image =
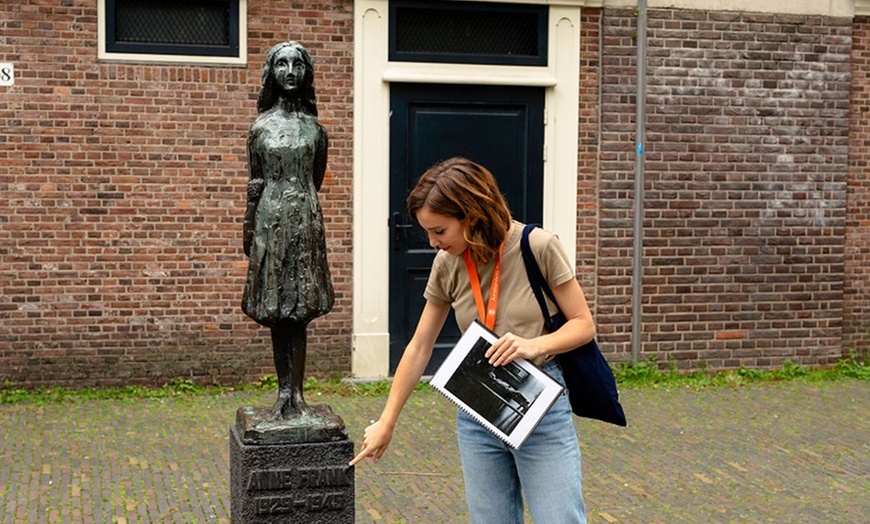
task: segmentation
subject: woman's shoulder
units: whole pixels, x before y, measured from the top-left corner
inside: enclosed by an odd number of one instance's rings
[[[531,228],[529,235],[529,241],[530,245],[535,252],[539,252],[552,246],[561,246],[561,243],[557,234],[551,231],[538,226]],[[520,223],[521,229],[527,226]]]
[[[563,268],[559,273],[573,267],[567,254],[557,234],[551,231],[536,226],[529,234],[529,242],[532,252],[540,265],[548,267],[555,271],[557,266]]]

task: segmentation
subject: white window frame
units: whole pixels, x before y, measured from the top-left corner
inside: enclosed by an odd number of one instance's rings
[[[98,0],[98,59],[102,61],[164,63],[206,64],[211,65],[247,65],[247,0],[239,0],[238,33],[239,43],[237,56],[179,55],[138,53],[121,53],[107,52],[106,47],[107,30],[106,0]]]

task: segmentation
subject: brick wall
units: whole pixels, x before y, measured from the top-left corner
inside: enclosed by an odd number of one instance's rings
[[[651,10],[649,14],[644,274],[643,357],[675,361],[680,368],[779,366],[786,359],[809,365],[829,363],[841,356],[848,155],[851,19],[707,11]],[[601,339],[628,359],[630,331],[632,205],[634,168],[635,11],[605,9],[603,17],[598,320]]]
[[[601,9],[583,9],[581,13],[580,56],[580,80],[578,188],[577,200],[578,204],[578,233],[576,245],[577,276],[590,306],[594,311],[596,294],[597,228],[598,158],[599,132]]]
[[[329,172],[321,195],[337,299],[335,310],[310,325],[309,373],[349,372],[351,339],[352,231],[352,1],[249,2],[247,67],[101,63],[96,60],[96,3],[89,0],[26,1],[0,3],[0,61],[16,64],[16,85],[0,91],[0,385],[160,384],[177,377],[231,383],[273,372],[268,334],[238,309],[247,265],[240,246],[246,175],[245,136],[254,117],[260,70],[266,50],[283,39],[300,39],[314,56],[320,118],[331,136]],[[643,356],[677,360],[680,367],[778,366],[787,358],[809,365],[830,363],[845,350],[868,347],[868,154],[868,18],[841,19],[714,12],[652,10],[650,14]],[[604,349],[616,360],[629,358],[634,150],[635,19],[633,10],[584,9],[581,30],[580,126],[578,166],[578,273],[595,312]],[[850,59],[852,64],[851,150],[849,146]]]
[[[0,363],[0,383],[19,385],[162,383],[177,377],[219,382],[235,382],[273,372],[268,332],[242,314],[239,306],[247,263],[241,250],[241,221],[244,211],[246,172],[245,139],[254,116],[262,62],[269,47],[282,40],[297,39],[307,47],[314,58],[320,119],[331,136],[330,165],[321,196],[337,298],[335,309],[309,326],[309,367],[312,372],[349,371],[351,310],[352,2],[248,2],[248,65],[242,67],[103,63],[97,61],[97,3],[91,0],[40,1],[30,0],[0,4],[0,61],[15,63],[15,87],[0,88]]]
[[[843,350],[847,354],[856,349],[865,355],[870,354],[870,179],[867,174],[870,169],[870,16],[855,17],[853,24],[852,60],[851,123],[848,197],[846,231],[846,276]]]

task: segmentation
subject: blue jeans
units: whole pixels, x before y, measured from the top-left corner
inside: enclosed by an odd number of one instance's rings
[[[523,492],[528,503],[534,522],[541,524],[586,524],[585,506],[582,493],[581,456],[567,394],[563,393],[518,451],[514,450],[462,411],[458,410],[457,422],[458,438],[463,469],[466,493],[472,524],[523,524]],[[561,370],[554,361],[541,368],[564,386]]]

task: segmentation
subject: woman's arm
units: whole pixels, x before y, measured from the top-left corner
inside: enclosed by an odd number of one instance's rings
[[[519,357],[532,360],[543,355],[553,355],[570,351],[592,340],[596,334],[594,322],[583,292],[576,278],[572,278],[552,290],[557,302],[567,321],[563,326],[554,332],[531,339],[525,339],[509,333],[501,337],[487,352],[487,356],[493,365],[504,365]]]
[[[363,444],[359,454],[348,464],[352,466],[366,457],[372,457],[376,461],[381,458],[389,444],[400,413],[420,379],[431,357],[433,346],[449,313],[450,305],[427,301],[414,334],[405,350],[395,373],[386,404],[378,421],[367,427],[364,434]]]

